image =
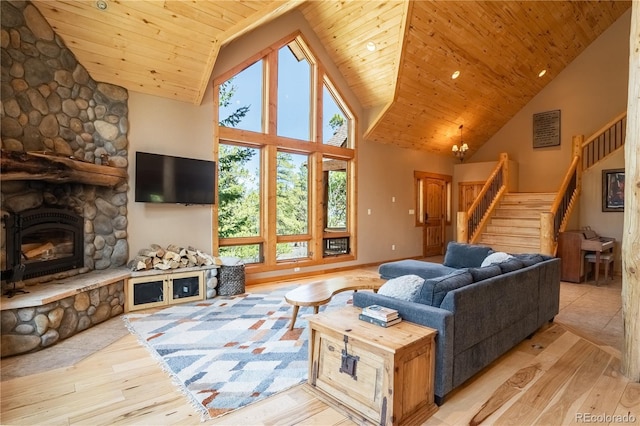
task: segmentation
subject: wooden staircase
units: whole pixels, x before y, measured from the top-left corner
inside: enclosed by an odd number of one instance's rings
[[[496,166],[468,210],[458,212],[456,220],[456,241],[461,242],[487,245],[498,251],[513,253],[540,253],[555,256],[557,248],[559,234],[564,231],[572,212],[578,201],[581,188],[581,175],[585,171],[624,146],[626,135],[626,112],[623,112],[595,133],[585,141],[583,135],[573,136],[573,154],[571,163],[557,193],[511,193],[508,188],[509,176],[507,153],[502,153]]]
[[[556,197],[557,193],[506,193],[495,210],[479,240],[479,244],[490,246],[493,250],[514,253],[540,253],[540,243],[541,213],[550,211],[552,205]]]

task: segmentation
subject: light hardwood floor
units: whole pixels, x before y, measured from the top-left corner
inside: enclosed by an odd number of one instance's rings
[[[620,316],[620,279],[603,286],[563,283],[561,291],[561,311],[555,322],[517,346],[454,392],[425,425],[511,424],[559,425],[583,423],[620,424],[627,418],[640,425],[640,383],[631,383],[618,372],[622,327]],[[106,330],[116,336],[115,342],[87,355],[83,353],[77,361],[45,370],[36,368],[31,374],[24,365],[48,352],[48,358],[74,359],[73,351],[60,344],[41,352],[2,360],[0,367],[2,374],[0,423],[9,425],[72,424],[102,425],[113,424],[163,425],[175,424],[194,425],[201,424],[199,416],[144,347],[130,334],[121,332],[119,319],[112,319],[96,331]],[[301,385],[232,413],[209,421],[204,424],[247,425],[355,425],[340,408],[326,405]],[[341,274],[375,275],[375,269],[349,271]],[[280,283],[260,284],[259,289],[273,288]]]

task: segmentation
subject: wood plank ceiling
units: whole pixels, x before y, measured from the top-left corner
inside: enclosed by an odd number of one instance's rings
[[[365,139],[438,153],[447,153],[453,143],[460,140],[459,126],[464,124],[463,135],[473,153],[631,6],[631,1],[416,1],[402,0],[380,1],[297,0],[283,1],[259,0],[237,1],[179,0],[102,0],[107,10],[99,10],[97,0],[34,0],[33,2],[95,80],[119,85],[130,90],[197,104],[202,101],[218,53],[225,44],[294,9],[299,9],[318,37],[364,109],[372,117]],[[368,41],[377,44],[374,52],[366,49]],[[460,71],[460,77],[454,80],[450,77],[454,71]],[[543,68],[547,72],[542,78],[537,75]]]

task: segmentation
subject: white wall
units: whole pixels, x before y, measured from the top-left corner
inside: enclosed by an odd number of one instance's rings
[[[415,202],[414,171],[419,171],[449,175],[453,174],[453,158],[371,142],[364,142],[358,152],[358,233],[359,263],[368,263],[386,260],[422,256],[422,227],[415,227],[415,214],[409,214],[410,209],[416,209]],[[391,250],[392,245],[396,246],[395,251]],[[372,215],[367,215],[370,208]]]
[[[208,252],[212,249],[211,227],[212,219],[212,210],[210,206],[189,206],[169,204],[138,203],[134,201],[135,175],[135,152],[139,151],[209,160],[213,158],[212,142],[213,138],[213,114],[212,89],[204,95],[203,105],[198,106],[191,104],[134,92],[129,92],[129,120],[130,124],[129,141],[129,156],[128,227],[130,258],[134,257],[140,249],[149,247],[152,242],[161,245],[176,244],[180,246],[192,246]]]

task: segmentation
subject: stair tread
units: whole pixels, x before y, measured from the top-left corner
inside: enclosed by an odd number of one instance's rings
[[[488,234],[514,235],[538,236],[539,238],[540,228],[538,227],[530,227],[514,226],[510,227],[506,226],[488,224],[486,230]]]
[[[500,251],[508,253],[539,253],[540,250],[539,247],[529,246],[502,245],[497,245],[485,244],[491,247],[495,251]]]
[[[539,235],[532,235],[534,236],[523,234],[514,234],[496,233],[484,232],[482,238],[490,238],[494,237],[505,238],[523,238],[527,240],[534,239],[538,239],[539,241]]]
[[[514,253],[536,253],[540,251],[540,221],[541,213],[549,212],[556,197],[556,193],[550,192],[520,192],[505,194],[501,200],[499,205],[494,211],[485,230],[479,239],[479,243],[489,246],[496,250]]]
[[[540,229],[540,221],[538,220],[528,219],[524,218],[520,220],[514,219],[507,219],[493,218],[487,226],[501,227],[512,228],[517,228]]]

